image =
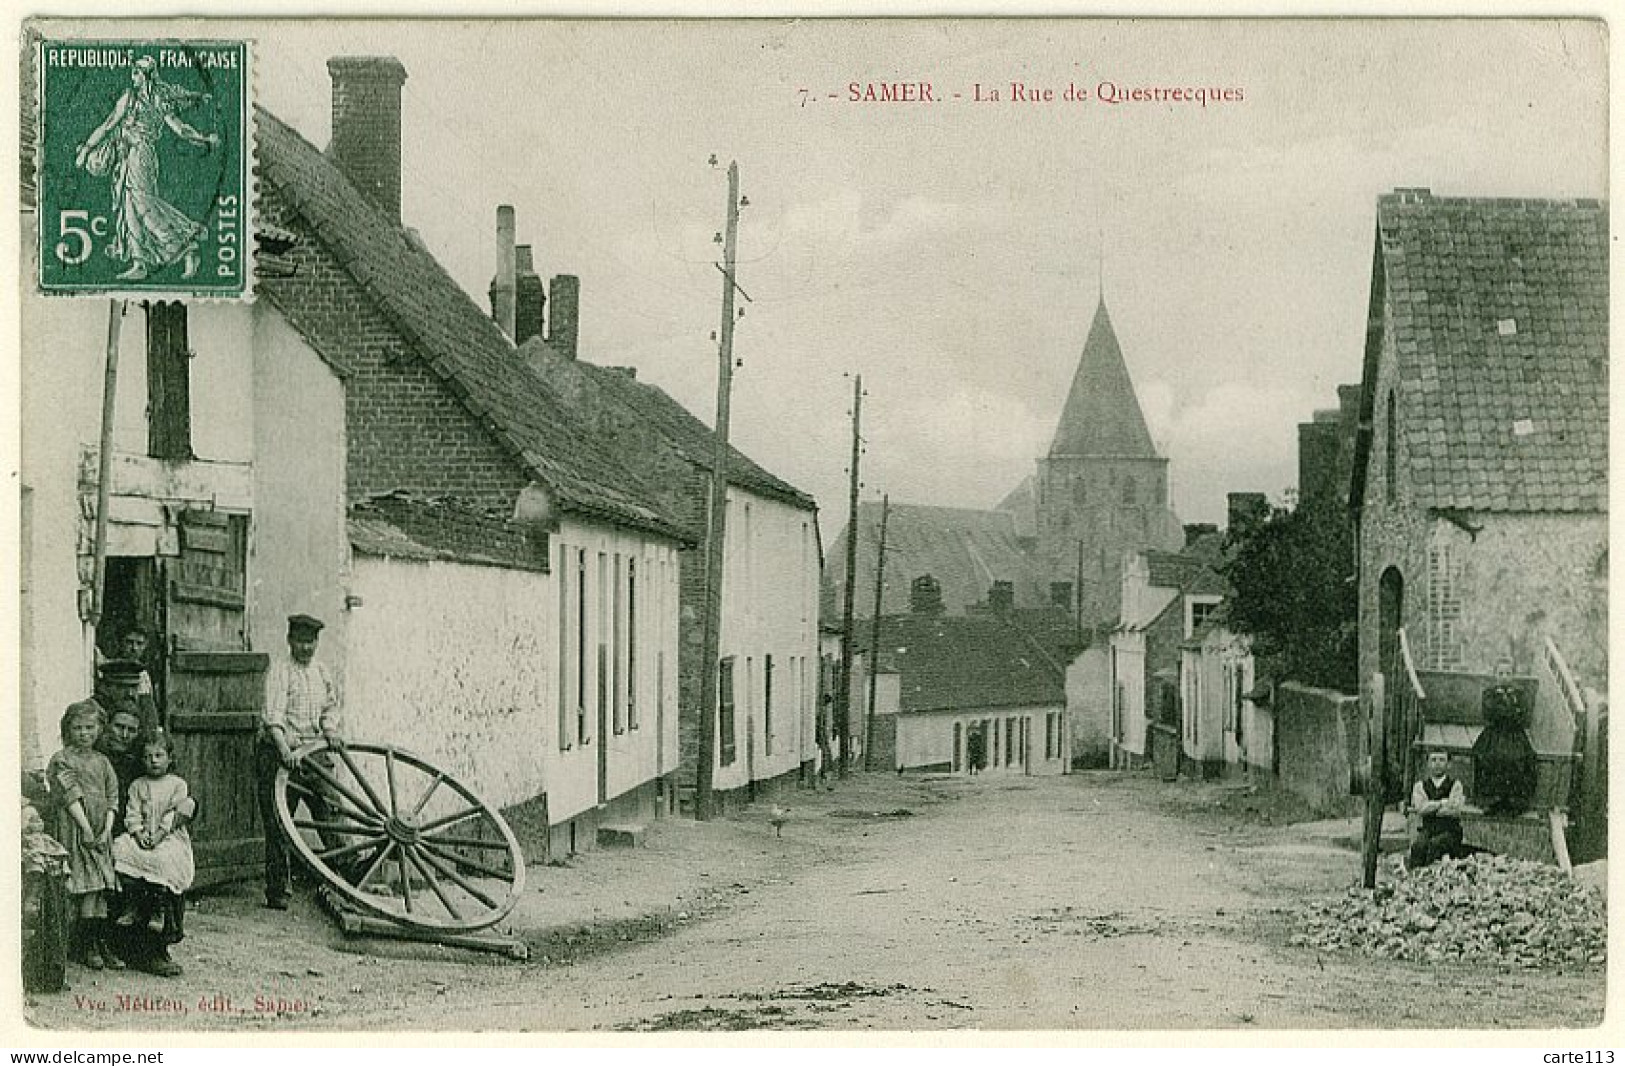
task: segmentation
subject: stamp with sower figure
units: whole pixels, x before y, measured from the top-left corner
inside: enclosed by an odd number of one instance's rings
[[[38,282],[42,291],[54,294],[244,298],[250,293],[253,256],[251,225],[252,131],[250,49],[246,41],[47,39],[38,45],[38,141],[36,158],[39,215]]]

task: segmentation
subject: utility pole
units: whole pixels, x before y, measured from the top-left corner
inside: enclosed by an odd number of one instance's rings
[[[877,770],[872,753],[875,747],[875,721],[877,690],[877,669],[883,595],[887,532],[889,513],[889,494],[883,495],[881,520],[877,552],[877,565],[874,606],[871,629],[865,741],[865,770]]]
[[[1084,541],[1080,538],[1077,542],[1074,595],[1075,635],[1080,638],[1082,634],[1083,604],[1084,550]]]
[[[1370,691],[1371,714],[1377,729],[1375,744],[1370,743],[1368,730],[1368,747],[1372,750],[1370,771],[1367,776],[1363,844],[1363,886],[1368,889],[1375,889],[1387,784],[1387,726],[1385,676],[1379,672],[1372,676]]]
[[[709,820],[713,814],[714,764],[717,758],[718,664],[721,617],[731,388],[734,363],[733,349],[736,246],[739,204],[739,179],[737,162],[730,162],[728,169],[728,200],[724,242],[724,275],[720,331],[714,448],[706,539],[705,608],[703,628],[698,752],[696,779],[695,815],[698,820]]]
[[[851,732],[850,727],[856,552],[858,532],[858,497],[860,485],[861,416],[862,380],[859,374],[854,381],[852,418],[853,422],[850,466],[848,539],[846,547],[846,566],[838,698],[837,702],[838,718],[835,724],[841,747],[838,763],[839,777],[846,777],[849,769]]]

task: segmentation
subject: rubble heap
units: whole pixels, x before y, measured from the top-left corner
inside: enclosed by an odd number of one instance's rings
[[[1429,962],[1452,961],[1499,964],[1507,967],[1548,968],[1596,965],[1605,961],[1607,931],[1604,899],[1594,888],[1578,883],[1553,866],[1503,856],[1475,855],[1461,861],[1446,860],[1378,885],[1374,891],[1355,887],[1335,899],[1310,902],[1298,911],[1298,930],[1290,943],[1333,950],[1352,949],[1395,959]]]

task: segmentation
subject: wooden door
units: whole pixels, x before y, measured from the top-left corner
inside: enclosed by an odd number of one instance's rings
[[[185,511],[180,518],[180,555],[165,560],[165,644],[167,648],[167,713],[179,767],[200,807],[192,832],[199,887],[255,874],[262,861],[262,837],[256,806],[254,748],[263,702],[267,655],[249,650],[245,606],[248,517],[209,511]]]

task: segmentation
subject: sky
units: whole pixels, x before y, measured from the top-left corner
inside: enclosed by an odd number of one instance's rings
[[[1606,197],[1606,33],[1586,21],[805,21],[257,23],[259,101],[322,147],[329,137],[329,55],[394,54],[406,65],[403,218],[482,306],[495,263],[495,206],[516,206],[519,242],[534,244],[539,272],[581,277],[581,357],[630,367],[710,422],[715,400],[721,245],[729,159],[741,167],[738,285],[749,297],[736,333],[731,438],[749,456],[819,499],[826,542],[845,524],[852,377],[863,375],[863,499],[988,508],[1020,483],[1048,447],[1102,290],[1157,448],[1170,460],[1172,505],[1184,521],[1222,522],[1226,491],[1262,491],[1277,499],[1296,482],[1296,426],[1359,377],[1378,196],[1399,186],[1424,186],[1443,196]],[[1099,84],[1240,90],[1240,100],[1103,102]],[[929,82],[934,103],[851,102],[850,83]],[[1011,101],[1010,82],[1054,90],[1054,101]]]

